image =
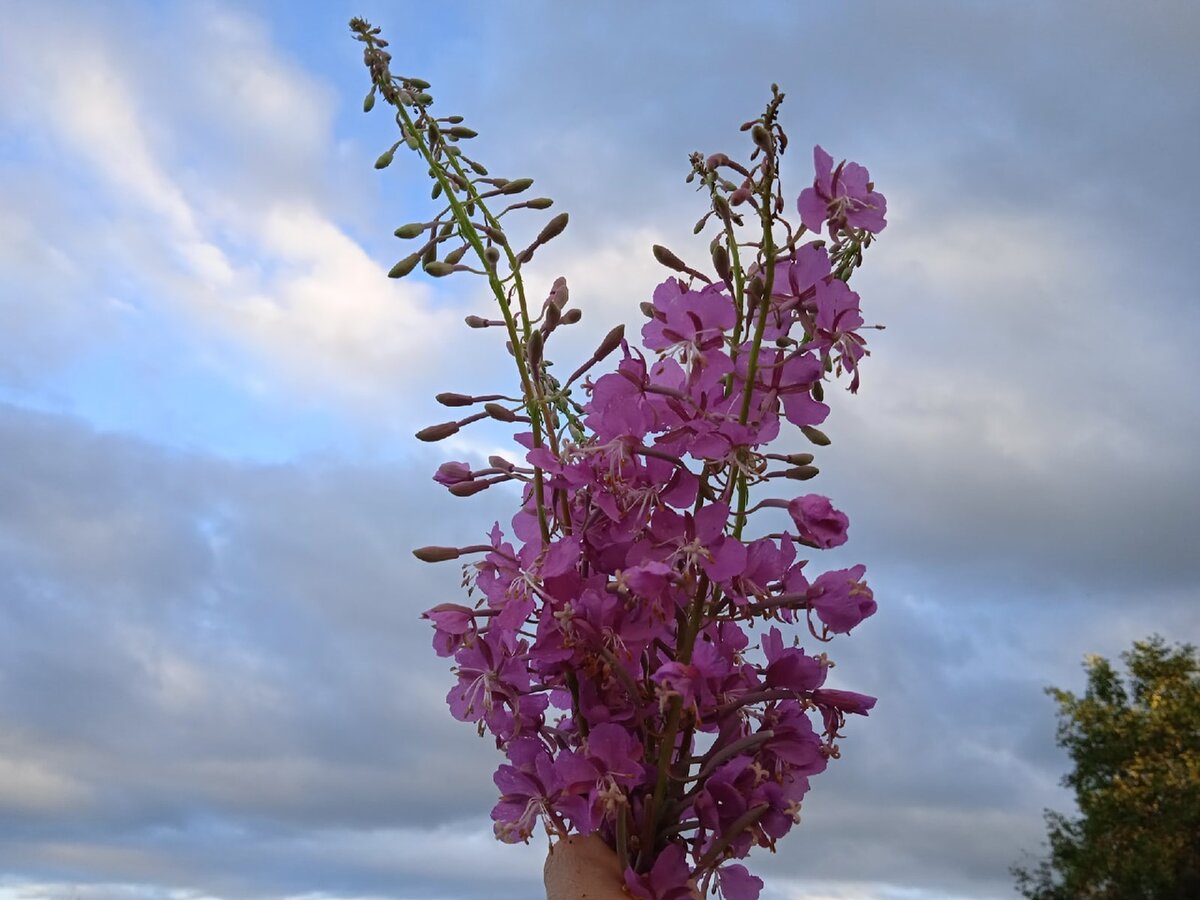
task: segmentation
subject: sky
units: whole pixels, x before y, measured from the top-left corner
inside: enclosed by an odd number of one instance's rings
[[[1200,642],[1200,429],[1199,178],[1200,7],[1188,0],[1040,2],[970,0],[608,3],[67,2],[0,0],[0,752],[0,898],[107,900],[249,898],[464,900],[538,897],[545,842],[503,847],[490,837],[495,750],[445,711],[449,665],[434,655],[420,611],[460,597],[457,568],[421,566],[408,551],[426,543],[466,545],[512,512],[514,497],[498,489],[458,501],[429,480],[444,459],[480,460],[506,446],[503,432],[469,432],[431,448],[411,436],[444,416],[433,393],[506,391],[514,381],[493,333],[467,330],[461,318],[489,309],[478,283],[385,278],[404,251],[391,230],[431,214],[424,170],[402,157],[382,173],[372,163],[395,138],[387,115],[361,113],[368,80],[345,22],[359,14],[385,29],[398,71],[430,80],[440,110],[465,114],[492,173],[530,177],[571,216],[571,227],[528,268],[532,285],[565,275],[585,319],[555,350],[563,366],[584,358],[613,324],[639,322],[638,306],[665,275],[648,251],[655,241],[700,258],[691,225],[705,209],[685,178],[691,151],[745,153],[738,124],[757,115],[776,81],[792,146],[783,175],[795,194],[811,179],[810,145],[865,164],[889,201],[889,224],[855,280],[868,320],[880,322],[857,397],[835,390],[817,488],[852,518],[846,561],[866,563],[880,612],[830,648],[837,684],[881,698],[806,799],[802,826],[756,867],[767,900],[985,900],[1015,896],[1007,867],[1039,852],[1043,808],[1071,811],[1047,685],[1082,689],[1084,654],[1114,656],[1148,634]]]

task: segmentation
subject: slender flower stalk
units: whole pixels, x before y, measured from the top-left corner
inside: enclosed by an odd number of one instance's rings
[[[800,227],[790,224],[778,165],[789,144],[778,117],[784,96],[775,85],[763,114],[741,126],[753,143],[745,164],[722,153],[691,156],[691,174],[708,202],[696,233],[715,223],[710,272],[657,245],[652,255],[672,272],[647,301],[639,348],[617,327],[563,383],[550,374],[551,340],[581,317],[560,277],[536,311],[521,268],[568,224],[562,212],[520,241],[514,215],[552,207],[550,198],[521,199],[533,180],[496,178],[461,146],[476,135],[458,115],[434,116],[429,82],[395,74],[380,30],[357,18],[350,23],[372,77],[366,110],[380,97],[393,109],[401,137],[376,163],[386,168],[402,146],[415,153],[432,178],[432,199],[442,206],[429,221],[400,226],[397,238],[424,242],[392,267],[391,276],[476,274],[488,281],[499,315],[467,318],[469,328],[502,328],[518,384],[481,397],[443,391],[438,402],[468,414],[419,431],[420,440],[439,441],[483,419],[514,424],[519,457],[444,463],[433,477],[458,497],[508,481],[523,488],[508,531],[496,522],[483,544],[418,548],[423,562],[460,561],[471,606],[444,602],[427,611],[437,654],[454,659],[450,714],[491,735],[505,758],[494,777],[501,796],[492,814],[500,841],[528,841],[540,823],[553,836],[596,833],[617,852],[630,896],[644,900],[678,900],[695,889],[733,900],[755,900],[763,883],[739,863],[755,847],[771,848],[795,823],[810,780],[837,757],[847,714],[867,715],[875,698],[823,686],[832,662],[782,634],[799,626],[820,643],[849,632],[877,608],[862,565],[811,576],[796,548],[827,549],[846,542],[849,519],[821,494],[775,497],[763,492],[819,475],[812,453],[769,453],[786,420],[819,450],[827,446],[825,384],[845,373],[856,392],[866,348],[858,295],[847,285],[885,221],[886,204],[860,165],[840,163],[816,147],[813,184],[799,195]],[[759,515],[791,522],[757,538]]]

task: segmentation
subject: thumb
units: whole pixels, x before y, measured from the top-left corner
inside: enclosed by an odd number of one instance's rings
[[[629,900],[623,888],[623,874],[616,854],[596,833],[585,837],[574,835],[560,840],[551,847],[544,869],[544,878],[548,900]]]

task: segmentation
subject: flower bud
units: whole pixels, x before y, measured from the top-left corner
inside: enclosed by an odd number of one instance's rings
[[[539,367],[542,361],[544,340],[543,333],[539,330],[534,330],[530,335],[527,345],[527,354],[530,366],[535,369]]]
[[[751,135],[754,142],[758,148],[767,153],[771,152],[771,139],[769,131],[761,124],[755,124],[751,130]]]
[[[498,248],[494,246],[490,246],[485,249],[484,255],[488,264],[494,267],[499,262],[500,256],[500,252]]]
[[[397,228],[394,233],[397,238],[406,239],[410,239],[418,236],[426,230],[428,223],[410,223]]]
[[[450,407],[461,407],[471,405],[474,401],[474,397],[458,393],[444,392],[436,395],[435,398],[440,404]]]
[[[824,398],[824,391],[823,384],[819,381],[812,383],[811,390],[812,398],[818,402],[822,402]]]
[[[466,497],[485,490],[490,486],[490,482],[483,480],[474,480],[476,481],[461,482],[448,487],[449,492],[455,496],[462,497]]]
[[[415,268],[421,257],[421,253],[415,253],[403,259],[394,265],[388,273],[388,278],[399,278],[408,274]]]
[[[514,179],[516,180],[507,181],[502,185],[501,190],[503,194],[517,194],[529,188],[533,183],[533,179],[529,178]]]
[[[493,467],[508,472],[513,471],[514,467],[513,463],[502,457],[497,455],[488,456],[488,463]]]
[[[797,467],[791,468],[783,472],[786,478],[797,480],[808,480],[820,473],[817,467],[809,465],[802,465]]]
[[[446,254],[444,258],[444,264],[451,266],[456,266],[461,260],[465,254],[468,248],[468,244],[464,244]]]
[[[667,248],[663,246],[655,244],[652,248],[653,255],[658,262],[667,267],[676,271],[684,271],[686,268],[686,264]]]
[[[578,308],[573,308],[562,314],[561,324],[568,325],[572,325],[580,321],[582,317],[582,310]]]
[[[541,231],[538,235],[535,242],[537,244],[544,244],[560,234],[568,224],[569,214],[564,212],[553,217]]]
[[[597,361],[602,360],[614,351],[619,346],[624,338],[624,325],[622,324],[610,330],[593,354],[593,359]]]
[[[456,125],[450,128],[447,133],[451,137],[455,139],[469,139],[477,136],[477,132],[465,126]]]
[[[650,301],[642,301],[639,305],[639,307],[642,312],[647,318],[654,319],[656,311],[653,305]]]
[[[809,453],[798,453],[794,454],[788,454],[785,458],[790,465],[797,466],[806,466],[812,463],[814,458],[813,454]]]
[[[491,324],[488,320],[482,317],[474,315],[467,315],[464,320],[467,326],[473,328],[486,328]]]
[[[499,421],[506,422],[512,422],[516,420],[516,414],[499,404],[495,403],[488,403],[484,405],[484,410],[493,418]]]
[[[436,546],[425,546],[412,551],[414,556],[420,561],[430,563],[453,560],[459,558],[460,552],[459,548]]]
[[[554,201],[550,198],[536,198],[524,202],[523,206],[536,210],[543,210],[552,206]]]
[[[430,426],[416,433],[417,439],[427,442],[433,442],[442,440],[458,432],[460,427],[458,422],[446,422]]]
[[[731,206],[738,206],[744,203],[750,198],[751,194],[750,190],[745,187],[740,187],[731,194],[728,201]]]
[[[375,169],[382,169],[390,165],[393,160],[395,151],[398,148],[400,141],[392,145],[390,149],[386,151],[378,157],[374,165]]]
[[[411,77],[404,80],[415,89],[419,91],[424,91],[429,89],[432,85],[427,81],[420,78]]]
[[[723,245],[717,244],[713,249],[712,254],[712,258],[715,271],[722,280],[728,282],[732,282],[732,271],[730,265],[730,260],[728,252]]]
[[[828,446],[831,442],[829,438],[821,431],[814,427],[805,425],[800,428],[801,432],[814,444],[820,446]]]
[[[435,259],[424,264],[424,271],[432,277],[443,277],[449,275],[454,271],[455,267],[454,263],[439,261]]]
[[[363,108],[364,113],[370,112],[375,104],[375,98],[376,88],[373,86],[371,90],[364,99]]]

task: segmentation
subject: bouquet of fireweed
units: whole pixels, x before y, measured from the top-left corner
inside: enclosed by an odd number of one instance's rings
[[[497,523],[481,545],[419,548],[415,556],[429,562],[476,557],[463,567],[466,594],[480,597],[473,606],[445,602],[429,610],[436,652],[455,659],[451,714],[492,734],[506,759],[494,775],[501,797],[491,814],[500,841],[526,841],[541,822],[552,836],[598,834],[619,857],[629,895],[647,900],[673,900],[711,891],[731,900],[756,899],[763,883],[736,862],[757,846],[770,848],[793,827],[810,779],[836,757],[846,714],[867,714],[875,698],[823,687],[832,661],[786,640],[783,631],[799,623],[816,643],[849,631],[877,609],[861,565],[813,576],[799,555],[844,544],[849,520],[821,494],[761,496],[818,475],[812,453],[767,453],[785,418],[818,448],[826,446],[824,381],[845,374],[856,392],[865,349],[858,295],[847,284],[884,221],[885,203],[863,167],[815,150],[815,180],[798,195],[799,228],[788,222],[778,163],[789,142],[777,119],[783,96],[776,87],[762,115],[742,126],[753,145],[747,162],[694,153],[688,181],[698,183],[708,208],[694,230],[712,229],[711,265],[696,269],[662,246],[652,252],[673,273],[643,305],[642,352],[615,327],[585,362],[563,379],[552,374],[546,348],[557,331],[580,320],[560,277],[540,304],[532,301],[521,268],[568,224],[565,212],[551,218],[531,240],[519,240],[509,225],[513,213],[550,208],[547,198],[522,199],[532,180],[497,178],[461,147],[474,133],[458,115],[436,116],[426,80],[394,75],[380,30],[357,18],[351,24],[372,79],[365,109],[381,97],[394,112],[400,138],[375,164],[383,169],[404,146],[427,168],[440,209],[430,220],[397,228],[396,236],[420,242],[389,274],[400,278],[419,268],[435,279],[466,271],[485,279],[496,299],[495,318],[468,317],[469,327],[502,329],[520,382],[516,396],[438,394],[440,404],[473,411],[417,433],[422,441],[438,441],[483,418],[517,424],[515,458],[491,457],[486,467],[447,461],[433,477],[460,498],[509,481],[521,485],[522,498],[507,537]],[[758,534],[755,513],[784,509],[794,528]],[[597,365],[616,356],[616,365],[597,375]],[[746,632],[762,621],[754,646]]]

